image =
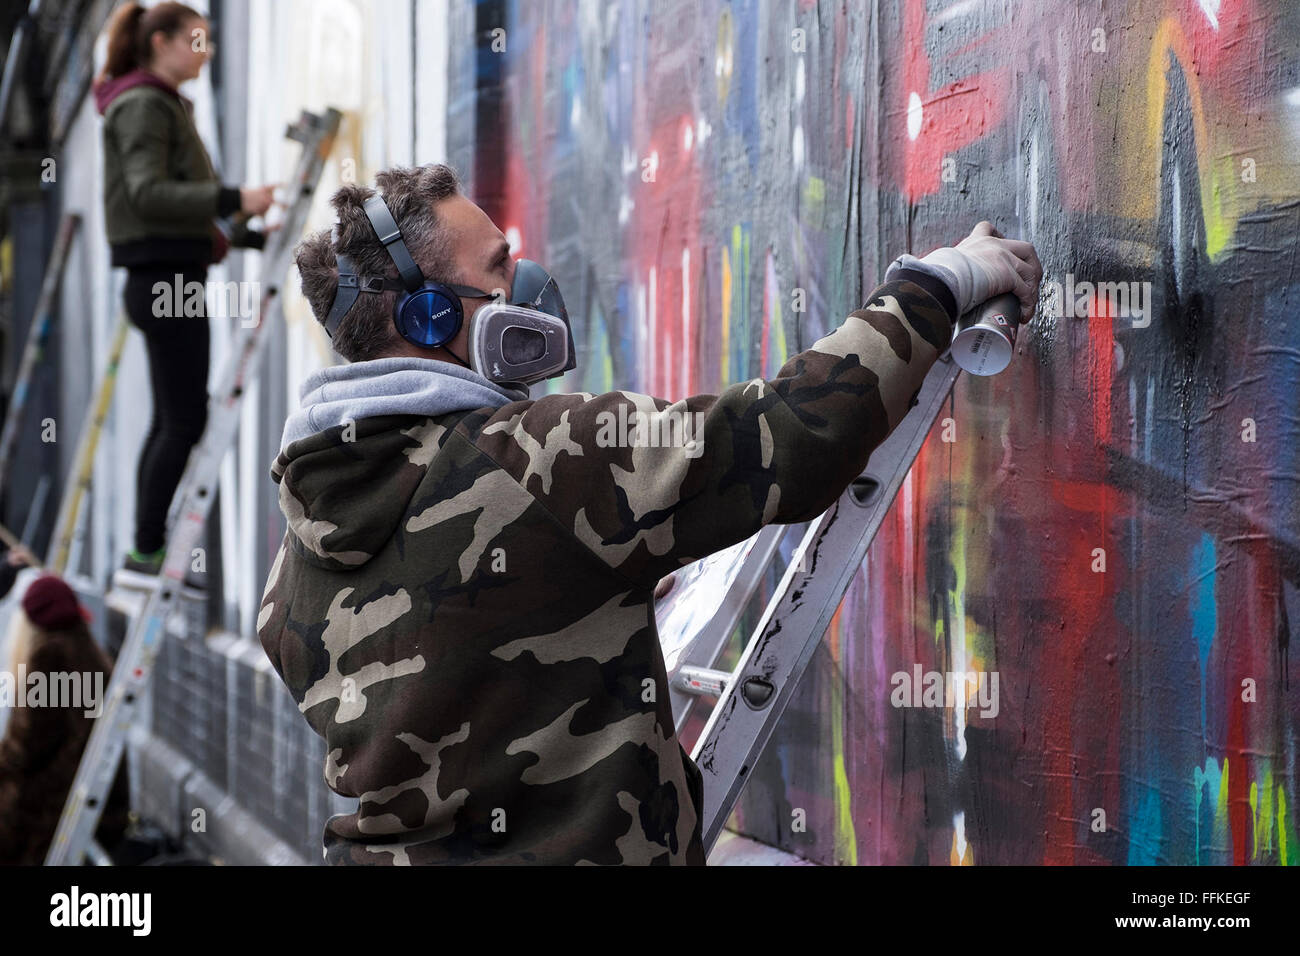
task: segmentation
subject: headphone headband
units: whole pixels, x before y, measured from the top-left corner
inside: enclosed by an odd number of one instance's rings
[[[381,196],[377,194],[364,201],[364,209],[377,235],[397,267],[406,291],[413,292],[419,289],[425,281],[421,271],[410,255],[402,238],[400,230],[393,216]]]

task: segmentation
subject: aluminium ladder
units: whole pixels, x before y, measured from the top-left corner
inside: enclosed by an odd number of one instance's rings
[[[683,568],[705,581],[712,572],[722,598],[715,612],[694,615],[703,625],[687,622],[685,635],[669,633],[664,643],[676,728],[680,732],[699,697],[718,697],[690,755],[703,774],[703,835],[706,854],[711,850],[830,623],[936,419],[940,416],[961,370],[947,349],[931,368],[909,412],[869,458],[867,468],[824,513],[809,522],[733,671],[715,669],[714,663],[777,555],[780,541],[791,525],[768,525],[746,541],[696,562],[714,569]],[[669,618],[657,614],[661,628]]]
[[[13,391],[0,433],[0,492],[5,488],[12,465],[18,438],[27,406],[35,370],[42,357],[53,325],[54,313],[60,286],[73,241],[81,225],[81,215],[74,213],[65,213],[61,220],[58,232],[46,269],[24,350],[16,376]]]
[[[150,592],[141,612],[132,620],[106,691],[103,711],[88,740],[45,861],[46,865],[79,864],[88,852],[129,733],[150,680],[167,621],[180,602],[183,581],[191,561],[192,549],[199,546],[211,506],[220,464],[234,440],[246,387],[255,376],[266,340],[262,330],[283,312],[281,284],[290,264],[292,246],[303,229],[320,175],[337,136],[341,114],[331,107],[319,116],[305,111],[285,135],[302,143],[302,152],[291,184],[288,208],[282,228],[269,238],[262,259],[263,290],[257,320],[251,327],[242,326],[222,370],[212,402],[207,430],[191,454],[171,507],[166,553],[156,589]]]
[[[72,480],[66,489],[60,506],[45,563],[52,572],[63,575],[69,563],[70,555],[79,524],[82,503],[92,483],[97,445],[110,408],[122,356],[128,336],[128,321],[124,312],[119,314],[107,361],[95,389],[94,400],[78,441],[78,446],[72,469]]]

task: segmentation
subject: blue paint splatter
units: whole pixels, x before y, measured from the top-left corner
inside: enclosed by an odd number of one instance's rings
[[[1195,861],[1197,865],[1201,864],[1201,824],[1202,792],[1208,789],[1208,798],[1212,837],[1213,841],[1217,818],[1217,810],[1222,780],[1222,774],[1216,759],[1208,758],[1204,770],[1200,767],[1194,768],[1196,843],[1196,854]]]
[[[1217,609],[1215,592],[1216,574],[1216,552],[1214,540],[1209,534],[1202,533],[1201,540],[1193,552],[1190,576],[1193,586],[1193,593],[1190,605],[1193,634],[1197,643],[1201,682],[1201,721],[1203,737],[1207,729],[1206,704],[1207,694],[1206,679],[1207,663],[1217,630]]]
[[[1132,815],[1132,823],[1127,864],[1131,866],[1138,865],[1157,865],[1161,859],[1161,848],[1163,839],[1161,807],[1158,791],[1154,786],[1145,787],[1138,807]]]

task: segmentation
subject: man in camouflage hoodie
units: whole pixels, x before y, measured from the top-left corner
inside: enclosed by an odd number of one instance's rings
[[[327,821],[324,856],[330,864],[705,864],[701,827],[702,777],[677,740],[653,608],[656,583],[680,567],[755,534],[764,524],[809,520],[833,503],[907,411],[933,362],[948,347],[957,315],[993,294],[1014,289],[1031,315],[1041,270],[1029,244],[1002,240],[983,222],[959,248],[897,261],[864,306],[768,380],[756,379],[676,402],[624,391],[529,396],[527,388],[502,387],[464,366],[464,331],[445,348],[422,350],[395,334],[392,293],[361,296],[333,337],[333,347],[350,362],[309,376],[271,472],[289,527],[268,578],[258,621],[261,644],[313,729],[326,740],[325,778],[334,792],[358,799],[357,811]],[[510,288],[514,264],[501,231],[463,193],[447,166],[382,172],[377,183],[425,277],[487,289]],[[361,206],[372,190],[352,184],[335,194],[336,230],[309,236],[296,255],[305,294],[319,321],[329,313],[337,285],[336,251],[344,253],[367,275],[397,275]],[[689,423],[685,442],[652,448],[610,439],[612,422],[638,421],[649,433],[670,420]],[[466,323],[479,302],[465,298]]]

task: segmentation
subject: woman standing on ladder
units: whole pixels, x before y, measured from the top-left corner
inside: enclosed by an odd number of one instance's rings
[[[205,431],[208,405],[209,325],[201,297],[188,294],[196,282],[203,289],[209,265],[222,260],[229,246],[262,248],[265,235],[247,228],[247,217],[262,215],[272,206],[274,186],[227,187],[218,178],[191,117],[192,103],[176,89],[182,82],[197,78],[212,49],[207,18],[184,4],[168,1],[145,9],[133,1],[117,11],[108,27],[106,62],[93,87],[97,108],[103,117],[105,223],[112,265],[128,269],[124,299],[129,320],[146,338],[154,415],[138,461],[135,540],[123,566],[127,571],[157,576],[164,558],[166,517],[190,452]],[[216,226],[215,219],[239,214],[229,240]],[[172,315],[176,302],[190,307]],[[164,283],[166,292],[154,293],[156,283]]]

